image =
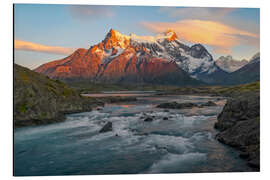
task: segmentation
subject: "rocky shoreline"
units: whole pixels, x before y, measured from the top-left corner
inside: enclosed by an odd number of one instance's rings
[[[260,83],[259,81],[248,84],[240,85],[236,86],[220,87],[210,87],[188,88],[181,88],[170,90],[168,94],[189,95],[212,96],[220,96],[228,99],[222,111],[218,116],[214,127],[220,131],[216,136],[217,140],[222,143],[228,145],[237,149],[240,150],[239,157],[245,159],[248,165],[254,169],[254,171],[260,171]],[[196,107],[200,107],[199,105],[190,103],[186,103],[168,102],[169,103],[164,103],[157,106],[159,108],[179,109]],[[209,102],[204,105],[207,106],[214,106],[213,102]],[[159,95],[166,95],[166,93],[162,93]]]
[[[222,143],[226,144],[235,148],[239,150],[240,152],[239,156],[242,158],[247,160],[248,165],[256,171],[260,171],[260,96],[259,92],[251,92],[239,96],[230,98],[227,102],[222,111],[219,115],[215,124],[215,128],[221,131],[216,135],[216,139]]]

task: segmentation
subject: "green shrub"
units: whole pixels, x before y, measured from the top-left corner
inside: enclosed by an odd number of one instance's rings
[[[18,109],[20,113],[24,114],[28,109],[27,104],[28,103],[24,103],[24,104],[19,105]]]

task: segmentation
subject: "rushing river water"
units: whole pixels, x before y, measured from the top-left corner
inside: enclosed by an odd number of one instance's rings
[[[89,112],[67,115],[67,120],[64,122],[42,126],[21,128],[15,129],[14,138],[14,171],[16,176],[32,175],[66,175],[89,174],[120,174],[143,173],[158,173],[213,172],[250,171],[245,162],[238,157],[238,152],[231,148],[216,141],[214,136],[217,132],[213,127],[217,116],[222,110],[225,100],[213,97],[187,96],[169,96],[141,95],[136,102],[132,102],[115,104],[107,104],[100,110],[94,110]],[[218,106],[203,108],[197,108],[178,110],[167,110],[155,108],[157,104],[170,101],[203,103],[211,100],[216,102]],[[97,132],[109,121],[113,123],[113,131],[105,133]],[[154,120],[151,122],[143,122],[146,116],[152,116]],[[165,116],[169,120],[162,120]]]

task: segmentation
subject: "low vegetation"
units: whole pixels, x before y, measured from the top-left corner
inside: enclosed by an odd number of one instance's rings
[[[68,87],[62,82],[58,80],[54,80],[47,77],[38,73],[32,71],[28,69],[15,64],[14,67],[14,117],[15,127],[23,126],[28,125],[35,125],[47,123],[56,122],[64,120],[64,113],[78,112],[87,110],[91,110],[91,107],[95,104],[100,102],[95,101],[95,99],[81,97],[78,92],[74,89]]]
[[[231,97],[240,95],[244,93],[244,94],[254,92],[258,92],[259,94],[260,88],[260,82],[258,81],[252,83],[234,86],[213,86],[195,87],[185,87],[181,88],[169,89],[168,92],[172,94],[189,94],[208,95],[227,96]]]
[[[66,82],[69,87],[75,89],[81,93],[99,93],[105,91],[154,91],[152,90],[159,91],[165,91],[169,89],[174,89],[178,87],[176,86],[159,85],[143,84],[108,84],[96,83],[92,83],[88,81],[80,81],[74,82],[68,81],[70,82]]]
[[[99,93],[105,91],[156,91],[159,95],[166,94],[193,95],[206,95],[229,96],[236,96],[240,95],[244,93],[255,92],[259,92],[260,90],[260,82],[258,81],[252,83],[239,85],[235,86],[211,86],[189,87],[182,87],[162,85],[140,84],[128,84],[130,85],[124,84],[105,84],[97,83],[99,84],[82,81],[80,82],[67,82],[69,83],[67,85],[71,88],[76,90],[81,93]]]

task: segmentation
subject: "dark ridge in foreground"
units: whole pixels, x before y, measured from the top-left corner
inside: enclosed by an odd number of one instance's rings
[[[57,80],[53,80],[45,76],[18,65],[16,63],[14,66],[14,123],[15,127],[34,125],[44,124],[56,122],[63,121],[65,118],[64,114],[69,113],[73,113],[86,111],[90,111],[93,106],[99,105],[103,105],[103,103],[90,98],[84,98],[80,96],[77,92],[69,88],[63,83]]]
[[[219,129],[221,132],[217,134],[216,139],[221,142],[228,145],[236,148],[240,150],[241,152],[239,156],[242,158],[246,159],[249,166],[253,167],[256,171],[260,171],[260,96],[259,92],[253,91],[248,91],[250,92],[244,93],[240,96],[235,96],[227,101],[226,105],[224,106],[223,111],[219,114],[217,123],[215,124],[215,128]]]

